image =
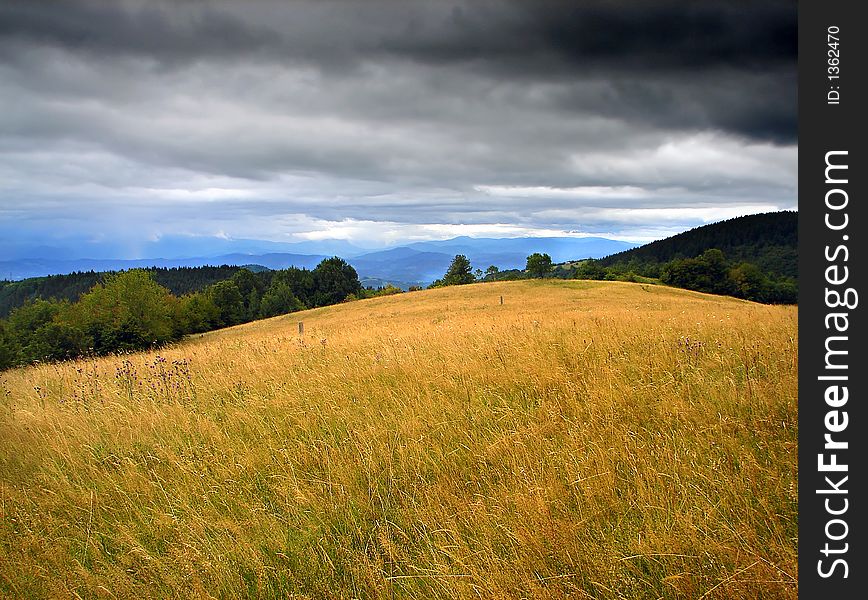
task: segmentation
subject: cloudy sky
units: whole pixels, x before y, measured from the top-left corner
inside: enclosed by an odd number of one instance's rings
[[[796,1],[701,1],[409,0],[59,1],[3,0],[0,8],[0,236],[20,244],[72,239],[121,243],[132,256],[138,241],[181,235],[296,241],[337,238],[374,246],[401,240],[438,239],[462,234],[480,236],[593,234],[634,241],[655,239],[708,222],[740,215],[796,207]]]

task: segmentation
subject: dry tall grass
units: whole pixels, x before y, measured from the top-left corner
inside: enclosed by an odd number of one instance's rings
[[[314,310],[213,333],[159,352],[42,366],[0,374],[0,592],[12,597],[587,598],[796,598],[797,534],[797,310],[638,284],[571,281],[494,283],[411,293]],[[305,337],[297,335],[297,320],[305,321]]]

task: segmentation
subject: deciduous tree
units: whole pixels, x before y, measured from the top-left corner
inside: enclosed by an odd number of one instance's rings
[[[527,257],[526,271],[530,277],[539,278],[544,277],[550,273],[552,269],[552,259],[548,254],[542,253],[533,253]]]

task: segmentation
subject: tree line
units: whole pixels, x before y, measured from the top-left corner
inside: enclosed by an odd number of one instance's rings
[[[361,287],[356,270],[341,258],[335,257],[322,260],[314,270],[293,268],[255,273],[246,269],[236,269],[230,277],[212,284],[199,291],[178,295],[157,282],[154,271],[137,269],[104,275],[75,301],[64,299],[33,299],[14,309],[6,319],[0,320],[0,369],[43,361],[57,361],[89,355],[99,355],[158,347],[190,334],[199,333],[305,309],[335,304],[350,299],[393,293],[401,290],[389,287],[377,290]]]
[[[19,281],[0,281],[0,318],[5,318],[16,308],[35,298],[76,301],[111,273],[88,271],[74,273],[30,278]],[[220,266],[176,267],[150,267],[143,269],[152,275],[154,280],[177,296],[198,292],[215,283],[229,278],[244,267],[225,265]],[[250,270],[257,270],[251,266]]]
[[[732,264],[752,263],[770,278],[790,278],[794,280],[798,277],[798,214],[793,211],[776,212],[744,216],[702,226],[628,250],[608,256],[600,260],[601,267],[619,267],[622,272],[631,271],[642,276],[660,278],[671,261],[696,258],[708,249],[719,249]]]
[[[728,295],[757,302],[775,304],[795,304],[798,298],[798,285],[794,278],[766,272],[754,263],[729,261],[720,249],[711,248],[692,258],[678,258],[664,263],[654,262],[651,276],[637,274],[648,271],[637,265],[635,256],[629,263],[614,263],[608,267],[605,260],[590,259],[555,266],[548,254],[535,253],[528,256],[525,269],[514,269],[501,271],[495,266],[489,266],[484,272],[478,269],[474,270],[466,256],[460,254],[454,258],[444,277],[434,282],[431,287],[437,287],[477,282],[543,278],[578,279],[662,283],[676,287],[713,294]]]

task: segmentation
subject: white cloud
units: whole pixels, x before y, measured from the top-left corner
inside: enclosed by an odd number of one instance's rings
[[[760,186],[794,194],[797,178],[797,146],[780,146],[768,143],[748,142],[733,136],[714,132],[667,134],[653,147],[634,148],[628,143],[618,152],[581,152],[571,156],[572,167],[578,176],[588,178],[619,178],[624,181],[641,182],[645,185],[670,186],[676,182],[683,188],[725,190],[734,186]]]
[[[585,199],[610,199],[643,198],[649,197],[653,193],[648,190],[634,186],[582,186],[566,188],[561,188],[546,186],[511,186],[479,185],[473,187],[478,191],[495,196],[500,196],[544,199],[549,198],[574,199],[580,200]]]

